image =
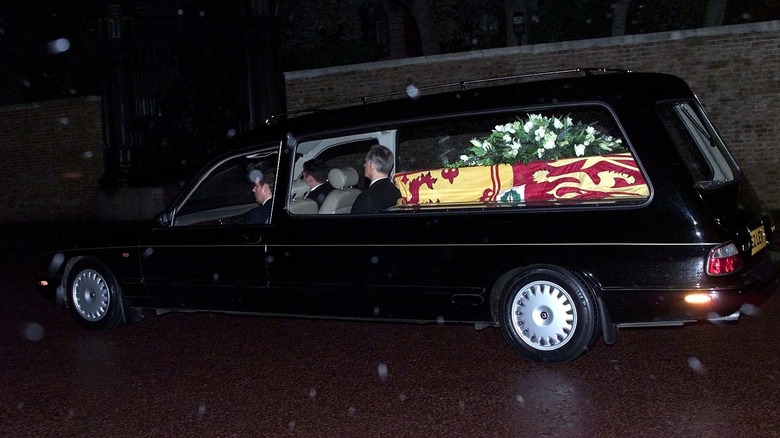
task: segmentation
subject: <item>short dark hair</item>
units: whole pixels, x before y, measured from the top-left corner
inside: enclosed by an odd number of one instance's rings
[[[263,174],[263,178],[261,179],[260,184],[265,184],[269,185],[269,188],[272,193],[274,191],[275,183],[275,176],[276,178],[275,172],[270,171]]]
[[[304,176],[309,175],[313,177],[316,181],[321,183],[325,182],[328,178],[328,174],[329,170],[327,164],[323,160],[319,159],[312,159],[307,161],[303,165],[303,170]]]
[[[390,174],[394,166],[394,159],[392,151],[384,145],[373,145],[369,151],[366,157],[367,160],[373,163],[377,171],[383,174]]]

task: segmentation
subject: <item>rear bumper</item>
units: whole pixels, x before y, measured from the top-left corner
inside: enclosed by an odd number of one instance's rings
[[[666,326],[698,321],[734,321],[738,319],[740,312],[752,313],[753,308],[765,302],[776,290],[780,284],[780,252],[770,247],[768,257],[761,264],[737,277],[729,284],[710,288],[702,287],[638,290],[627,289],[602,291],[602,297],[611,320],[620,327],[639,326]],[[692,294],[703,294],[711,298],[706,302],[693,304],[686,302],[686,296]]]

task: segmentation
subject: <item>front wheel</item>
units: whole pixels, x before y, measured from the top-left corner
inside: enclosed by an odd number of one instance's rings
[[[107,330],[117,327],[124,321],[122,295],[119,286],[110,271],[101,263],[97,259],[85,258],[77,261],[70,269],[66,281],[66,294],[69,306],[76,320],[82,325],[90,329],[99,330]]]
[[[501,297],[499,313],[501,331],[510,346],[518,353],[527,359],[546,362],[565,362],[575,359],[589,350],[598,339],[598,311],[595,298],[585,283],[575,274],[557,266],[540,266],[519,272],[508,281]]]

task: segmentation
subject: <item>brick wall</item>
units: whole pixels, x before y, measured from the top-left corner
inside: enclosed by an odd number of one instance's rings
[[[289,110],[406,89],[407,85],[425,86],[474,79],[578,67],[606,67],[672,73],[684,78],[698,94],[730,148],[764,201],[774,210],[780,210],[780,142],[780,124],[776,120],[780,95],[780,21],[753,24],[498,49],[406,59],[286,73],[286,92]],[[0,222],[76,219],[145,219],[163,208],[173,193],[169,188],[150,188],[99,190],[98,182],[103,170],[103,147],[99,98],[87,97],[0,108],[0,206]]]
[[[410,84],[420,87],[466,80],[581,67],[606,67],[676,74],[685,79],[701,99],[719,131],[764,201],[773,209],[780,209],[780,123],[776,120],[780,101],[780,21],[752,24],[529,46],[496,49],[286,73],[288,109],[292,110],[371,95],[403,90]]]
[[[92,219],[96,218],[98,211],[97,195],[98,181],[103,171],[103,143],[99,97],[84,97],[24,105],[0,107],[0,195],[0,222]]]

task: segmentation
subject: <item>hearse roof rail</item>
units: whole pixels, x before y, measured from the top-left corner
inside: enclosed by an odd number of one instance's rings
[[[468,90],[469,86],[503,82],[518,81],[554,76],[591,76],[599,74],[622,73],[632,73],[632,70],[608,68],[576,68],[541,72],[536,72],[513,75],[446,83],[420,87],[409,85],[406,90],[377,94],[328,103],[317,107],[307,108],[273,115],[266,120],[266,124],[270,125],[289,116],[320,112],[342,107],[357,103],[366,104],[383,100],[395,96],[410,95],[410,93],[420,93],[424,91],[450,89],[457,89],[462,92]]]

